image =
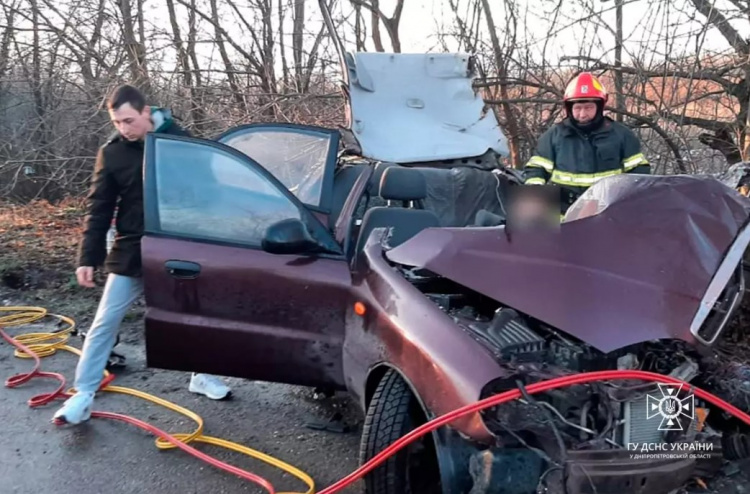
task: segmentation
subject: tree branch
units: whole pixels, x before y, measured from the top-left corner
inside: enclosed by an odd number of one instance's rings
[[[650,70],[642,70],[631,67],[617,67],[586,56],[563,56],[560,61],[583,61],[596,64],[587,69],[593,71],[608,70],[625,74],[634,75],[649,78],[662,78],[703,79],[707,79],[715,82],[727,88],[735,87],[736,83],[720,77],[717,70],[704,69],[691,72],[683,70],[666,70],[662,71]]]
[[[692,0],[692,2],[700,13],[706,17],[708,23],[712,25],[718,29],[732,47],[739,53],[743,55],[750,55],[750,46],[744,39],[731,25],[726,18],[715,6],[715,0],[712,3],[707,0]]]
[[[393,19],[389,18],[378,8],[373,7],[371,4],[362,0],[349,0],[354,5],[365,8],[382,20],[391,40],[392,45],[399,45],[399,40],[398,33],[394,31],[393,23],[395,19],[396,23],[400,18],[400,13],[403,6],[403,0],[398,0],[396,7],[396,11],[399,17],[395,17],[395,13]],[[398,52],[401,49],[398,49],[394,46],[394,51]]]

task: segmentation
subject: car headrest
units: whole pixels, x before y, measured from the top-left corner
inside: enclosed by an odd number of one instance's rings
[[[386,169],[382,176],[380,184],[380,196],[386,200],[415,201],[426,199],[427,194],[427,187],[425,177],[418,170],[406,168],[399,166],[393,166]]]

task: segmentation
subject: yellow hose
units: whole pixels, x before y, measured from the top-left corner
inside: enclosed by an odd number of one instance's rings
[[[184,416],[194,421],[198,426],[192,433],[171,434],[184,443],[197,442],[217,446],[249,456],[276,467],[296,477],[308,486],[308,490],[304,492],[282,492],[277,494],[312,494],[316,493],[313,479],[304,472],[276,458],[242,445],[216,437],[203,435],[204,422],[201,416],[185,408],[153,395],[134,389],[109,384],[101,391],[131,395],[161,406]],[[82,351],[67,344],[68,340],[76,325],[74,320],[69,317],[48,313],[47,309],[40,307],[13,306],[15,307],[0,307],[0,313],[7,313],[0,317],[0,327],[8,327],[26,325],[36,322],[48,316],[55,317],[68,326],[58,331],[27,333],[13,338],[27,347],[41,358],[53,355],[59,350],[64,350],[80,356]],[[156,447],[163,450],[177,447],[162,438],[157,438],[155,442]],[[34,358],[24,352],[16,350],[14,355],[19,358]],[[108,376],[109,372],[105,370],[104,377]],[[72,393],[74,389],[67,390]]]

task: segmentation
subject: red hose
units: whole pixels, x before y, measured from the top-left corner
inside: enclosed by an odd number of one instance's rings
[[[156,427],[133,417],[127,415],[109,412],[101,412],[93,411],[91,416],[97,418],[106,418],[121,421],[138,427],[160,437],[186,452],[216,467],[255,483],[267,490],[271,494],[275,494],[275,489],[269,481],[257,475],[226,463],[205,454]],[[14,375],[7,379],[5,383],[6,387],[13,388],[18,386],[38,377],[56,379],[61,383],[54,392],[40,395],[31,398],[27,403],[32,408],[47,404],[55,400],[72,396],[64,390],[66,379],[62,374],[58,373],[40,371],[41,361],[38,355],[25,345],[11,337],[0,327],[0,335],[10,344],[33,358],[35,364],[30,372]],[[114,380],[115,375],[111,374],[102,380],[99,390],[106,387]]]
[[[460,408],[430,421],[415,429],[393,443],[355,471],[319,493],[320,494],[332,494],[338,492],[358,480],[385,461],[391,456],[415,440],[436,429],[466,415],[522,397],[521,390],[513,389]],[[532,384],[526,387],[527,394],[535,394],[553,389],[599,381],[637,379],[647,381],[680,384],[687,386],[696,396],[705,400],[726,411],[750,426],[750,415],[708,392],[695,387],[683,381],[660,374],[642,371],[613,370],[583,373],[551,379]]]
[[[415,429],[390,445],[369,461],[347,476],[317,494],[333,494],[339,492],[360,479],[407,445],[425,435],[463,416],[517,399],[522,398],[521,390],[513,389],[460,408],[430,421]],[[710,393],[683,381],[668,376],[644,371],[613,370],[583,373],[556,378],[532,384],[526,387],[528,394],[536,394],[554,389],[599,381],[636,379],[651,382],[658,382],[684,385],[696,396],[727,412],[750,426],[750,415]],[[211,465],[251,481],[261,486],[271,494],[275,493],[273,486],[266,480],[247,471],[233,466],[211,457],[199,451],[167,433],[147,423],[126,415],[107,412],[92,412],[93,417],[114,419],[134,425],[166,440],[174,445]],[[54,378],[62,383],[55,392],[38,396],[29,400],[29,405],[33,407],[42,405],[69,395],[63,391],[65,379],[61,374],[38,371],[41,364],[39,357],[33,352],[0,329],[0,335],[11,344],[34,358],[35,364],[31,372],[14,376],[6,380],[6,386],[14,387],[24,383],[35,377]],[[106,387],[108,381],[101,386]]]
[[[163,438],[184,451],[213,466],[234,474],[240,477],[253,482],[261,486],[271,494],[275,494],[275,489],[271,483],[265,479],[257,475],[237,467],[231,465],[212,457],[175,438],[166,432],[148,423],[127,415],[109,412],[92,412],[92,417],[113,419],[134,425],[155,435]]]
[[[21,385],[36,377],[56,379],[61,383],[54,392],[35,396],[28,400],[28,405],[33,408],[47,404],[56,399],[69,396],[64,391],[66,381],[64,376],[59,373],[40,371],[41,363],[40,359],[37,354],[21,343],[9,336],[0,325],[0,334],[8,343],[32,357],[35,363],[31,371],[27,373],[18,374],[10,377],[5,381],[5,386],[9,388],[13,388]]]

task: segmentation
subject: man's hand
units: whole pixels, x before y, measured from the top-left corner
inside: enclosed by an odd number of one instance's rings
[[[94,280],[94,268],[89,266],[82,266],[77,268],[76,273],[77,280],[80,286],[91,288],[95,287]]]

